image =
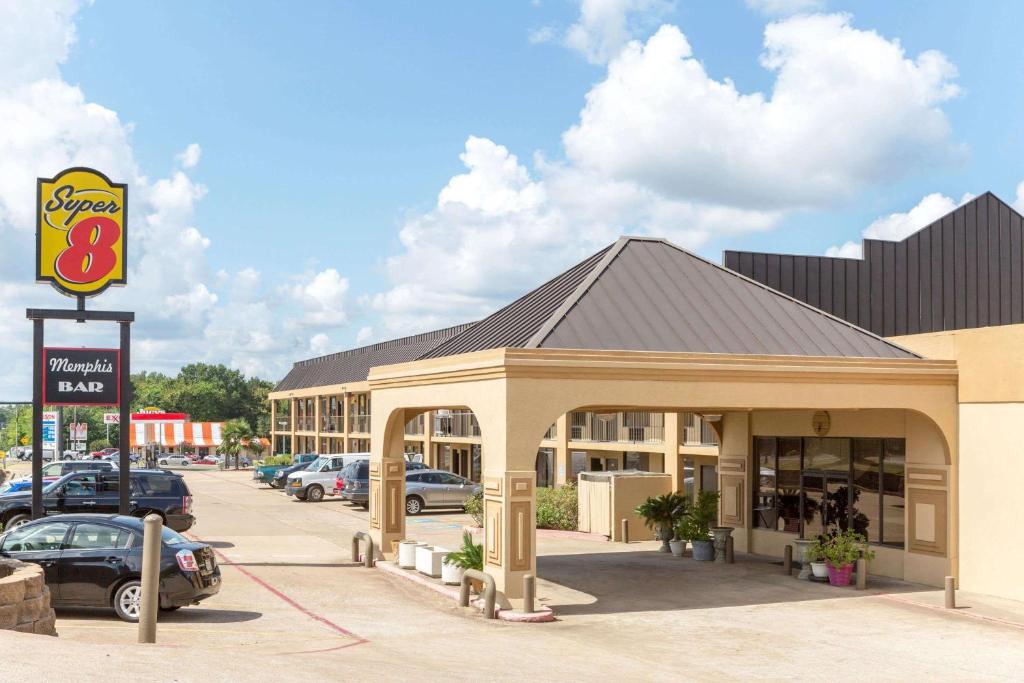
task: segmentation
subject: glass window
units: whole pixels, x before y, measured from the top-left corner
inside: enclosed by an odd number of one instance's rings
[[[465,484],[467,480],[461,476],[446,473],[442,474],[433,475],[439,478],[439,483],[447,485],[453,485],[457,486]]]
[[[904,517],[905,511],[905,439],[885,439],[882,473],[881,543],[898,547],[904,547],[905,527]]]
[[[776,453],[776,438],[756,437],[754,446],[758,469],[758,486],[755,492],[754,506],[753,510],[754,527],[776,529],[778,512],[777,504]]]
[[[625,469],[629,470],[650,471],[650,459],[648,453],[632,452],[625,452]]]
[[[440,475],[437,473],[425,473],[420,476],[419,482],[425,484],[436,485],[441,483]]]
[[[130,537],[130,532],[106,525],[96,524],[77,524],[68,547],[70,549],[121,549],[125,548]]]
[[[535,467],[537,480],[536,481],[538,487],[549,487],[554,486],[554,449],[547,448],[543,448],[538,450]]]
[[[693,459],[684,459],[683,464],[683,493],[692,501],[694,500],[695,492],[694,486],[695,468],[695,464]]]
[[[68,497],[84,497],[95,496],[97,493],[96,475],[90,474],[85,474],[74,477],[66,482],[64,489],[64,495]]]
[[[881,528],[879,516],[881,508],[880,499],[880,479],[879,474],[882,458],[882,440],[871,438],[853,439],[853,529],[866,536],[871,543],[881,543]]]
[[[475,444],[471,446],[470,467],[470,479],[477,482],[481,480],[482,476],[482,450],[480,445]]]
[[[116,474],[105,474],[100,476],[98,491],[100,496],[115,497],[119,496],[119,476]]]
[[[422,474],[408,474],[406,477],[406,481],[409,483],[422,483],[424,475]]]
[[[47,523],[28,525],[17,528],[7,534],[2,547],[5,552],[23,552],[59,550],[70,525],[68,522],[49,522]]]
[[[801,486],[800,477],[802,462],[802,440],[798,438],[779,438],[777,447],[778,454],[776,471],[778,518],[776,529],[792,533],[798,533],[800,529],[800,492]],[[804,518],[808,517],[807,510]]]

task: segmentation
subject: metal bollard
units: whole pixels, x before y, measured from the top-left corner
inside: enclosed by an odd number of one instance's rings
[[[621,542],[628,544],[629,542],[628,519],[622,517],[621,524]]]
[[[351,544],[351,555],[354,562],[359,562],[359,543],[362,538],[366,543],[366,550],[363,560],[364,567],[371,568],[374,566],[374,544],[372,538],[367,532],[362,531],[358,531],[354,533]]]
[[[784,548],[783,567],[783,571],[788,575],[792,575],[793,557],[793,549],[792,545],[787,544]]]
[[[535,589],[536,585],[534,576],[530,574],[526,574],[523,578],[524,586],[523,611],[527,613],[531,613],[535,611]]]
[[[867,568],[867,562],[863,557],[857,559],[856,566],[856,574],[857,572],[856,587],[857,590],[866,590]]]
[[[496,598],[496,589],[493,577],[485,572],[472,569],[467,569],[464,574],[460,584],[460,605],[466,608],[469,604],[469,599],[470,591],[469,580],[472,579],[482,582],[483,586],[482,596],[484,600],[484,619],[494,619],[495,615],[494,611]]]
[[[725,560],[728,565],[734,563],[734,538],[730,535],[726,540],[725,556],[726,558]]]
[[[955,600],[955,578],[951,576],[947,576],[944,581],[945,593],[945,609],[956,609]]]
[[[159,515],[151,514],[144,517],[144,530],[139,623],[138,630],[138,643],[155,643],[157,619],[159,604],[159,578],[161,555],[162,520]]]

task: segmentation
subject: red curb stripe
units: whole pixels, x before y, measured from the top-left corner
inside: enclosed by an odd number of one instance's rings
[[[210,546],[214,553],[226,564],[232,567],[292,607],[315,621],[319,622],[338,633],[357,641],[339,646],[325,649],[300,652],[293,652],[293,654],[315,653],[332,651],[371,642],[370,641],[338,625],[326,618],[308,609],[275,587],[238,564],[236,564],[222,552],[218,549]],[[204,540],[192,534],[186,535],[199,542],[207,543]]]

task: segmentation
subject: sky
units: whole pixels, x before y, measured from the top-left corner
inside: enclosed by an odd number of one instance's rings
[[[990,2],[983,13],[960,1],[844,2],[837,0],[555,0],[354,2],[0,0],[0,401],[28,398],[31,390],[31,331],[25,307],[72,307],[73,301],[33,281],[35,180],[74,165],[92,166],[129,185],[129,282],[89,302],[91,308],[134,310],[132,369],[171,372],[189,361],[221,362],[261,378],[280,379],[295,360],[480,318],[625,234],[657,235],[719,262],[724,248],[857,257],[862,236],[898,240],[985,190],[1024,207],[1023,53],[1015,32],[1024,19],[1024,2]],[[117,345],[114,325],[51,323],[47,344]]]

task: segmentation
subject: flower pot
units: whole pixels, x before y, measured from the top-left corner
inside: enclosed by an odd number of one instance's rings
[[[425,543],[414,541],[403,541],[399,543],[398,552],[398,566],[403,569],[414,569],[416,562],[416,551],[417,547],[426,545]]]
[[[850,563],[838,568],[834,566],[831,562],[827,562],[827,570],[830,584],[834,586],[850,586],[850,580],[854,565]]]
[[[700,561],[713,561],[715,556],[715,550],[713,541],[709,540],[691,540],[693,559]]]
[[[823,579],[829,576],[828,568],[826,562],[812,561],[810,565],[812,573],[815,578]]]
[[[442,562],[441,574],[442,582],[449,585],[460,585],[464,574],[466,569]]]
[[[682,557],[685,551],[687,540],[671,540],[669,544],[672,555],[676,557]]]
[[[734,528],[732,527],[720,526],[722,527],[712,527],[711,531],[713,535],[713,543],[715,551],[715,560],[720,563],[725,563],[727,559],[726,556],[726,548],[728,539]]]
[[[803,580],[810,580],[812,575],[809,563],[806,559],[806,550],[815,542],[809,539],[795,539],[793,542],[796,556],[794,559],[800,563],[801,569],[797,578]]]
[[[667,553],[671,551],[670,545],[669,545],[674,533],[671,527],[667,525],[661,525],[657,527],[656,534],[657,540],[662,540],[662,545],[659,549],[659,552],[663,552]]]

